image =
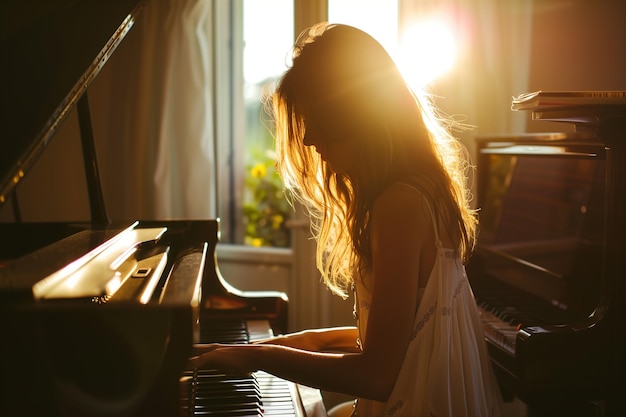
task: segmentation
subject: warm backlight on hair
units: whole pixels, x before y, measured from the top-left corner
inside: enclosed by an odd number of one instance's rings
[[[433,18],[419,21],[409,27],[405,32],[400,35],[399,50],[399,65],[406,80],[415,89],[419,89],[449,71],[453,65],[457,55],[457,47],[453,31],[441,20]]]

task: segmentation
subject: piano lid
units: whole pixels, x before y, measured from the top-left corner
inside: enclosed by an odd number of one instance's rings
[[[0,75],[3,106],[0,112],[0,207],[7,200],[12,190],[27,173],[46,146],[65,117],[132,26],[143,0],[36,0],[25,2],[18,0],[0,1],[0,56],[3,63],[0,67]]]

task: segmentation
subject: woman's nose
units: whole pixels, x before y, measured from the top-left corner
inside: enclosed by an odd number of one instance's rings
[[[303,142],[305,146],[314,146],[315,143],[313,139],[313,135],[305,135],[303,139]]]
[[[304,146],[313,146],[318,153],[322,152],[325,145],[324,137],[316,132],[309,132],[304,135],[303,142]]]

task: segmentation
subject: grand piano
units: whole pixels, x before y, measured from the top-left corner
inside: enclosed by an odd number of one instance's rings
[[[625,416],[624,392],[626,312],[624,308],[625,292],[625,224],[626,108],[622,105],[576,106],[532,110],[532,119],[567,123],[575,126],[574,132],[533,133],[514,135],[490,135],[477,138],[477,177],[480,232],[476,251],[468,266],[468,273],[479,307],[489,351],[496,374],[506,398],[516,397],[527,403],[529,416]]]
[[[241,343],[287,331],[287,296],[279,292],[244,292],[232,287],[220,273],[214,251],[220,234],[219,219],[109,222],[100,182],[87,93],[92,82],[141,15],[142,0],[57,0],[2,4],[2,98],[0,156],[0,210],[10,210],[13,220],[0,223],[0,416],[113,416],[272,415],[303,416],[324,415],[320,393],[259,372],[251,375],[233,377],[205,369],[187,369],[186,363],[195,343]],[[74,110],[78,115],[90,211],[90,221],[23,223],[16,191],[54,138],[59,126]]]

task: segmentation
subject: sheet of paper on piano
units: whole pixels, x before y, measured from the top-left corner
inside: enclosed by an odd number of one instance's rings
[[[626,105],[626,91],[534,91],[536,92],[525,93],[513,98],[512,101],[511,109],[515,111],[522,110],[529,110],[538,111],[544,109],[549,109],[566,107],[608,105]]]

